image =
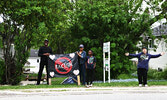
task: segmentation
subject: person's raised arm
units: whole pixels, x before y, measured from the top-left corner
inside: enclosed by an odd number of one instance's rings
[[[82,59],[85,59],[86,57],[86,52],[84,52],[81,54],[80,55],[77,51],[78,56]]]
[[[151,58],[157,58],[165,54],[163,51],[162,53],[155,55],[150,55]]]
[[[76,51],[77,55],[81,58],[81,53],[80,55],[78,51]]]
[[[135,57],[139,57],[140,53],[138,54],[133,54],[125,53],[125,56],[130,56]]]

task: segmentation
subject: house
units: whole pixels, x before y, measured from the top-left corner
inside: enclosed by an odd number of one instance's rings
[[[34,49],[31,49],[30,51],[30,55],[27,61],[27,62],[24,67],[25,68],[25,72],[23,73],[38,73],[39,69],[40,57],[38,57],[38,50]],[[46,71],[44,68],[44,73],[46,73]]]
[[[167,42],[166,44],[165,39],[162,38],[162,35],[167,35],[167,25],[161,25],[157,27],[156,26],[153,30],[153,33],[152,34],[158,38],[154,40],[148,38],[149,45],[148,46],[148,52],[151,54],[159,54],[157,53],[165,52],[165,55],[164,55],[160,57],[155,59],[151,59],[149,63],[149,66],[154,69],[163,68],[161,69],[167,68]],[[153,45],[156,45],[157,47],[154,51]],[[161,38],[159,41],[158,37]]]
[[[148,53],[153,54],[158,54],[162,52],[166,52],[164,53],[166,54],[158,58],[154,58],[150,60],[149,65],[150,68],[156,69],[160,68],[162,69],[167,68],[167,42],[166,44],[165,39],[162,38],[162,35],[167,35],[167,25],[161,25],[152,29],[153,33],[152,34],[157,37],[157,38],[153,40],[148,37],[143,37],[146,42],[147,40],[149,44],[148,45]],[[134,58],[130,60],[133,60],[131,61],[137,62],[138,59]],[[136,46],[141,47],[142,45],[142,44],[140,41],[139,44]],[[154,44],[157,48],[155,50],[154,46]]]
[[[26,64],[24,65],[24,69],[25,69],[24,73],[38,73],[39,69],[40,56],[39,58],[38,55],[38,50],[34,49],[31,49],[30,51],[30,55],[28,59]],[[4,59],[3,58],[3,52],[1,48],[0,49],[0,58]],[[46,73],[46,71],[44,68],[44,73]],[[12,50],[14,51],[14,46],[12,47],[13,49]]]

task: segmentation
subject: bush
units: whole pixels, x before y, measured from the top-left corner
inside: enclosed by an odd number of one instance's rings
[[[4,84],[5,80],[5,67],[4,60],[0,59],[0,84]]]
[[[167,68],[166,68],[162,71],[157,71],[159,70],[155,69],[150,68],[148,71],[148,79],[161,80],[167,79]],[[118,75],[117,79],[124,79],[137,78],[136,76],[137,74],[137,70],[136,72],[137,67],[135,70],[135,66],[132,66],[131,69],[131,73],[124,73],[126,74],[123,73],[119,75]]]
[[[162,75],[164,79],[167,79],[167,66],[163,71]]]
[[[130,75],[132,74],[121,74],[116,78],[119,79],[127,79],[138,78],[135,76]]]
[[[154,79],[159,80],[164,79],[164,74],[163,76],[164,72],[165,71],[159,71],[155,69],[151,69],[151,67],[148,71],[148,79]]]
[[[97,81],[102,80],[103,80],[103,68],[99,66],[97,66],[95,70],[95,78],[94,76],[95,80],[99,80]],[[107,78],[107,75],[106,76]]]
[[[126,72],[123,71],[123,72],[116,77],[116,79],[126,79],[137,78],[137,66],[136,65],[133,65],[129,66],[130,71]]]

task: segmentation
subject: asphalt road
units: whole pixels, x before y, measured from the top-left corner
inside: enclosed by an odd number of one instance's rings
[[[71,100],[167,100],[167,87],[165,86],[161,86],[159,87],[140,87],[142,88],[136,87],[122,87],[98,88],[95,87],[91,88],[63,88],[45,89],[33,89],[15,90],[0,90],[0,100],[48,100]]]

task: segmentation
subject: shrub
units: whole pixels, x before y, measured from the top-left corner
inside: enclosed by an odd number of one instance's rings
[[[162,75],[164,79],[167,79],[167,67],[163,70],[163,74]]]
[[[129,79],[136,78],[138,77],[133,76],[130,74],[121,74],[116,78],[119,79]]]
[[[155,69],[151,69],[151,67],[148,71],[148,79],[154,79],[159,80],[164,79],[163,73],[164,75],[164,71],[162,71],[162,72]]]
[[[4,60],[0,59],[0,84],[4,84],[5,80],[5,67]]]

